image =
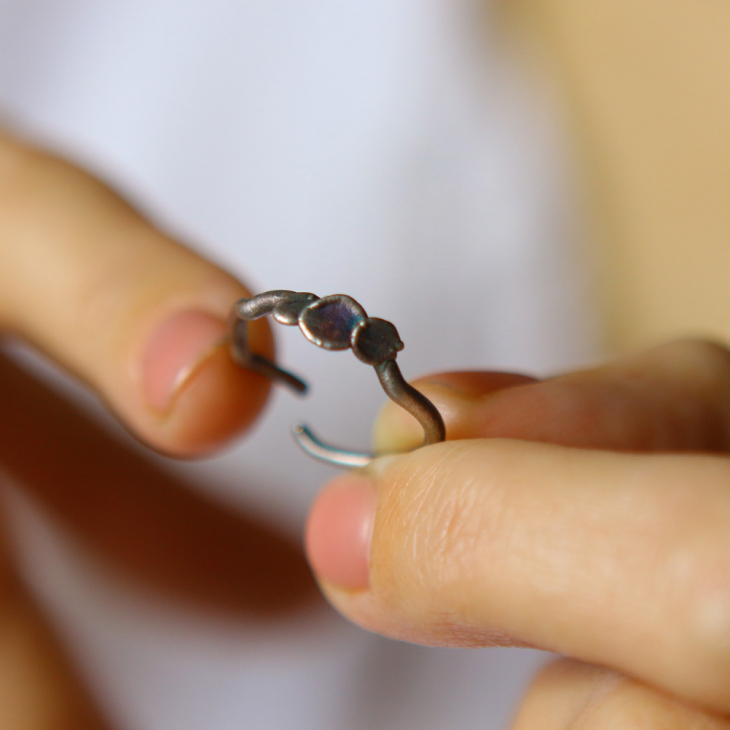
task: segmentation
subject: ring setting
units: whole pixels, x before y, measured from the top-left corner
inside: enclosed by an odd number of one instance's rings
[[[234,360],[241,366],[284,384],[303,395],[307,390],[306,382],[265,358],[249,351],[246,323],[270,315],[278,323],[288,326],[297,326],[309,341],[325,350],[352,350],[355,356],[364,363],[373,367],[386,394],[418,420],[424,429],[424,445],[445,440],[445,427],[442,417],[432,402],[405,381],[396,362],[397,355],[404,347],[395,326],[387,320],[368,316],[364,308],[350,296],[342,294],[319,297],[311,293],[286,290],[272,290],[236,302],[231,313],[231,350]],[[309,455],[331,464],[352,468],[366,466],[375,458],[374,454],[346,450],[323,443],[305,424],[296,424],[292,430],[298,443]]]

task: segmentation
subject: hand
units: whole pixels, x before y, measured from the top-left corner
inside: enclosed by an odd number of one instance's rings
[[[266,400],[270,382],[233,364],[223,339],[230,307],[248,292],[236,279],[159,231],[116,194],[80,169],[0,132],[0,322],[5,332],[28,340],[64,368],[76,374],[106,402],[132,433],[156,450],[185,457],[196,456],[218,448],[252,423]],[[173,599],[234,615],[237,621],[265,614],[268,622],[311,597],[309,576],[299,551],[287,540],[254,520],[205,500],[191,488],[102,427],[7,358],[0,356],[0,463],[2,470],[83,544],[95,550],[95,558]],[[79,729],[106,727],[21,580],[16,575],[8,541],[0,533],[0,635],[0,727]],[[252,348],[273,357],[271,334],[263,320],[251,326]]]
[[[572,656],[542,673],[531,689],[517,721],[517,728],[559,728],[730,727],[730,458],[730,352],[716,345],[681,341],[601,368],[537,383],[486,373],[438,375],[417,384],[444,413],[449,441],[403,455],[381,458],[367,471],[340,478],[325,488],[313,507],[307,531],[308,555],[328,598],[342,613],[369,630],[421,644],[452,646],[530,645]],[[418,426],[396,407],[387,406],[377,429],[379,446],[400,449],[418,444]]]

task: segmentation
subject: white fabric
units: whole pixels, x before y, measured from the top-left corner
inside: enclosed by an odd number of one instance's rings
[[[245,278],[254,290],[278,288],[353,295],[374,315],[395,321],[406,347],[399,360],[406,377],[441,369],[516,369],[544,373],[582,361],[595,354],[591,319],[570,247],[574,241],[569,182],[555,118],[489,31],[488,11],[470,0],[268,0],[0,0],[0,109],[16,124],[76,156],[126,191],[165,225]],[[99,696],[122,728],[138,730],[225,730],[237,728],[501,728],[537,656],[529,652],[428,650],[368,636],[330,612],[266,625],[211,625],[127,586],[19,499],[19,531],[28,578],[46,601]],[[312,398],[301,402],[282,392],[254,434],[232,452],[209,463],[176,467],[216,488],[222,500],[268,515],[297,535],[315,490],[332,471],[304,458],[291,443],[287,424],[303,416],[323,435],[352,446],[366,446],[373,416],[383,399],[372,372],[348,354],[323,353],[289,330],[279,333],[281,361],[312,382]]]

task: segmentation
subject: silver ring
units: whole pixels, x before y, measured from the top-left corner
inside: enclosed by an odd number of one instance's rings
[[[249,299],[241,299],[233,307],[231,318],[231,349],[234,360],[241,366],[284,384],[302,394],[308,390],[305,382],[262,356],[249,352],[246,323],[271,314],[276,322],[289,326],[297,325],[308,340],[325,350],[345,350],[351,348],[358,359],[373,367],[386,394],[419,421],[425,432],[424,446],[445,440],[445,428],[443,420],[433,403],[405,381],[395,361],[398,352],[404,348],[394,325],[386,320],[369,317],[362,306],[351,297],[341,294],[319,297],[310,293],[285,290],[274,290],[259,294]],[[326,444],[316,437],[309,427],[303,424],[296,424],[293,428],[294,437],[303,450],[315,458],[335,465],[352,468],[366,466],[375,458],[374,454],[346,450]]]

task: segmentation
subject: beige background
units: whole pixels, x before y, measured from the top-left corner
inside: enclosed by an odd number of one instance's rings
[[[730,4],[723,0],[609,0],[520,0],[509,9],[524,37],[528,37],[540,63],[552,70],[566,103],[585,178],[585,190],[600,261],[600,290],[608,324],[609,345],[618,350],[644,346],[657,340],[695,333],[730,340]]]

